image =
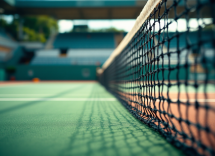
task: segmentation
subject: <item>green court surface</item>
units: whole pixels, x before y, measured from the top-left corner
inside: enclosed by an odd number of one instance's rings
[[[136,119],[109,93],[98,83],[29,83],[25,84],[0,86],[0,156],[70,156],[77,156],[87,155],[98,156],[130,155],[159,156],[173,156],[182,155],[182,153],[171,145],[161,136],[156,132]]]

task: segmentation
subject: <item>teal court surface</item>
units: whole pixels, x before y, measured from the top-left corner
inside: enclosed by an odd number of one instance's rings
[[[0,156],[60,156],[89,156],[87,155],[98,156],[130,155],[171,156],[183,155],[182,153],[170,144],[159,134],[133,117],[117,100],[98,83],[88,82],[90,83],[28,83],[9,85],[4,85],[0,86]]]

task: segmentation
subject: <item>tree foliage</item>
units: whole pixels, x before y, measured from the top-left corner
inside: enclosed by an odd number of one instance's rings
[[[22,22],[23,26],[23,34],[22,41],[35,41],[44,42],[48,39],[50,35],[55,33],[58,31],[58,27],[57,20],[48,16],[25,16],[21,17],[14,17],[13,21],[10,23],[6,23],[2,18],[0,21],[0,27],[3,27],[9,33],[17,40],[19,40],[18,34],[19,28],[19,22]]]
[[[207,25],[202,29],[206,31],[211,31],[215,30],[215,25],[213,24],[208,24],[210,25]]]
[[[0,27],[5,28],[7,24],[7,22],[2,18],[0,18]]]

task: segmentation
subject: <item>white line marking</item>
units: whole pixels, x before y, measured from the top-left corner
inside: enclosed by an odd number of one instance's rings
[[[0,98],[0,101],[116,101],[116,98],[48,98],[44,97],[46,98]],[[215,99],[197,99],[198,102],[215,102]],[[189,99],[189,102],[194,102],[197,100],[195,99]],[[187,99],[180,99],[180,101],[185,102],[187,102]],[[175,102],[179,99],[170,99]],[[156,100],[159,101],[161,100]]]
[[[0,94],[0,96],[40,96],[47,95],[52,96],[54,94]],[[56,92],[56,94],[57,94],[57,93]]]
[[[0,98],[0,101],[116,101],[116,99],[114,98]]]
[[[36,95],[36,98],[41,98],[42,95],[42,97],[45,96],[54,96],[58,94],[59,93],[54,93],[56,94],[0,94],[0,99],[2,97],[3,98],[12,97],[10,96],[17,98],[18,96],[21,97],[19,96],[24,97],[35,97]],[[85,96],[90,96],[90,94],[65,94],[65,96],[71,96],[69,97],[80,96],[78,97],[82,96],[83,98],[83,96],[87,97]],[[37,97],[38,96],[40,97]]]

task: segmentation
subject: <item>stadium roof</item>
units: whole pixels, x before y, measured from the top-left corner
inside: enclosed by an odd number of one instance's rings
[[[145,3],[148,0],[4,0],[8,3],[16,7],[41,7],[45,8],[60,7],[106,7],[110,6],[113,7],[120,6],[118,7],[127,6],[137,6]]]
[[[24,15],[29,14],[37,15],[42,14],[48,14],[56,18],[61,19],[136,19],[145,4],[147,0],[91,0],[5,0],[1,0],[0,4],[3,8],[5,14],[20,14]]]
[[[0,0],[0,6],[4,9],[4,13],[7,14],[33,15],[49,15],[54,17],[58,19],[136,19],[139,14],[143,8],[147,1],[148,0]],[[189,4],[195,2],[195,0],[189,0]],[[208,9],[206,8],[203,12],[206,14]],[[184,7],[182,3],[182,8],[184,11]],[[170,0],[169,3],[173,2]]]

